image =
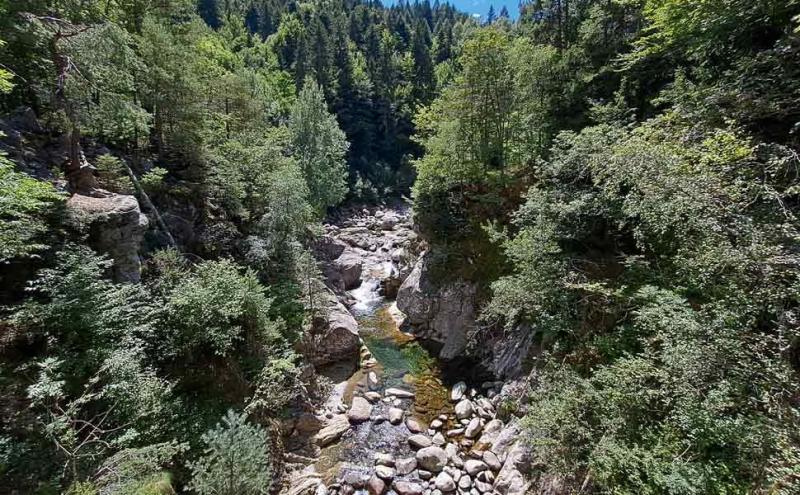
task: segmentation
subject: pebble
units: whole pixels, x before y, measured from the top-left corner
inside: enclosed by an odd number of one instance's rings
[[[432,421],[430,425],[431,429],[437,430],[443,427],[443,421],[437,418]]]
[[[399,408],[391,407],[388,413],[390,424],[397,425],[401,423],[403,418],[404,412],[402,409]]]
[[[419,478],[423,480],[430,480],[432,477],[432,473],[426,470],[418,470],[417,473]]]
[[[458,483],[458,487],[463,490],[468,490],[472,485],[472,481],[469,475],[464,475],[459,479]]]
[[[378,465],[375,469],[375,474],[380,478],[386,480],[391,480],[396,476],[396,472],[394,468],[388,466],[382,465]]]
[[[405,475],[409,474],[415,470],[417,465],[416,457],[412,457],[410,458],[403,458],[395,460],[395,467],[398,475]]]
[[[407,440],[409,444],[412,448],[420,449],[423,448],[430,447],[432,443],[430,439],[426,436],[421,434],[410,435]]]
[[[439,446],[443,445],[447,442],[446,441],[443,435],[439,432],[435,433],[435,434],[432,439],[432,443],[435,445]]]
[[[422,425],[419,421],[409,415],[406,419],[406,425],[409,430],[413,433],[420,433],[425,430]]]
[[[481,420],[478,418],[473,418],[466,427],[465,432],[465,436],[470,439],[475,438],[480,432],[482,428]]]
[[[385,390],[384,395],[389,396],[394,396],[398,398],[403,398],[410,399],[415,397],[414,393],[403,389],[395,388],[389,388]]]
[[[394,457],[390,454],[386,453],[377,453],[375,460],[375,465],[382,465],[391,467],[395,467],[395,461]]]
[[[474,476],[481,472],[486,470],[489,467],[482,461],[474,459],[469,459],[465,461],[464,468],[469,475]]]
[[[473,405],[471,401],[467,399],[463,399],[455,405],[455,410],[456,416],[461,420],[468,419],[473,415],[474,411]]]
[[[500,461],[498,457],[494,452],[490,451],[485,451],[483,455],[483,460],[491,470],[495,471],[499,471],[502,467],[502,463]]]
[[[448,430],[445,434],[449,437],[453,437],[461,435],[464,433],[464,428],[458,428],[450,430]]]

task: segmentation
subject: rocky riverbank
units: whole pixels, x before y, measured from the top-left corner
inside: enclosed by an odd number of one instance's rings
[[[520,471],[525,451],[517,442],[517,419],[498,414],[506,397],[514,394],[501,382],[492,381],[470,386],[462,380],[448,386],[437,359],[415,340],[419,337],[399,330],[405,316],[392,301],[401,286],[414,287],[408,281],[418,263],[421,247],[413,231],[408,209],[402,203],[392,208],[362,209],[342,213],[342,220],[329,224],[316,249],[330,292],[330,309],[320,345],[321,352],[314,365],[334,383],[332,394],[317,411],[298,417],[288,442],[291,472],[284,492],[288,495],[314,494],[319,495],[351,495],[356,493],[412,495],[523,494],[527,485]],[[451,322],[451,327],[470,322],[461,317]],[[454,358],[463,348],[443,356]],[[415,329],[413,321],[404,328]],[[348,353],[357,358],[348,362]]]

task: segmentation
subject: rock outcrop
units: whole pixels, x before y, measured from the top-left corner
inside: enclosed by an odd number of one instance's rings
[[[141,262],[139,256],[139,248],[148,224],[147,218],[141,211],[138,202],[134,196],[109,193],[106,197],[95,197],[75,194],[66,202],[69,213],[79,225],[87,229],[89,242],[96,250],[109,256],[113,261],[113,279],[119,282],[139,282],[141,274]]]
[[[306,353],[313,365],[318,366],[340,361],[357,358],[360,344],[358,329],[358,323],[349,311],[336,297],[333,293],[327,293],[326,298],[326,306],[321,315],[314,320],[311,331],[310,340],[306,346]]]
[[[475,328],[476,310],[476,285],[466,282],[453,282],[438,286],[430,278],[430,257],[427,253],[422,256],[399,288],[397,296],[397,307],[406,315],[406,321],[417,335],[443,344],[440,354],[441,359],[451,359],[462,353],[466,347],[468,334]]]

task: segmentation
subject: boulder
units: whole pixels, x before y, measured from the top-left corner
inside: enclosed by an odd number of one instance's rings
[[[529,492],[530,483],[522,473],[521,470],[530,465],[530,453],[527,448],[520,443],[516,443],[510,450],[506,461],[496,477],[494,485],[495,490],[503,495],[524,495]]]
[[[455,405],[455,410],[456,416],[460,419],[469,419],[473,415],[474,411],[472,402],[468,399],[463,399]]]
[[[338,301],[332,292],[327,292],[326,297],[326,307],[321,316],[314,319],[311,331],[311,339],[306,345],[306,351],[314,365],[318,366],[346,360],[356,358],[360,347],[360,342],[358,330],[358,324],[352,315],[344,305]]]
[[[445,472],[440,472],[437,476],[434,481],[436,489],[440,490],[445,493],[450,492],[456,490],[456,483],[450,475]]]
[[[352,404],[350,409],[347,413],[348,420],[353,423],[360,423],[369,420],[372,410],[372,406],[364,397],[353,397]]]
[[[425,487],[421,484],[416,482],[395,480],[392,484],[392,488],[400,495],[422,495],[425,489]]]
[[[451,401],[456,402],[460,401],[464,397],[467,387],[466,383],[462,381],[457,383],[452,387],[451,392]]]
[[[400,458],[395,461],[395,466],[397,474],[401,476],[409,474],[415,470],[417,466],[417,462],[415,457],[411,457],[409,458]]]
[[[382,495],[386,490],[386,483],[376,474],[371,477],[367,483],[367,490],[370,495]]]
[[[475,327],[477,286],[473,283],[458,281],[439,286],[433,284],[429,271],[430,256],[426,254],[421,257],[398,291],[397,298],[397,306],[406,316],[416,335],[439,342],[443,344],[440,354],[441,359],[451,359],[461,354],[466,348],[467,336]]]
[[[417,449],[426,448],[432,445],[431,440],[427,436],[420,434],[415,434],[408,437],[407,441],[411,447]]]
[[[404,415],[404,411],[401,408],[391,407],[388,414],[390,424],[397,425],[401,423]]]
[[[342,414],[339,414],[328,420],[324,427],[314,436],[315,443],[321,447],[325,446],[336,441],[350,428],[350,424],[346,415]]]
[[[361,255],[351,249],[345,249],[343,253],[332,263],[340,278],[344,289],[347,290],[354,289],[360,285],[362,269],[363,264]]]
[[[319,260],[330,261],[337,259],[344,251],[347,247],[346,243],[330,235],[323,235],[316,240],[313,246],[313,250]]]
[[[431,446],[420,449],[416,454],[417,464],[421,468],[436,473],[440,472],[447,463],[448,457],[445,451],[441,448],[437,446]]]
[[[481,420],[476,417],[471,420],[465,429],[465,436],[469,439],[475,438],[480,432],[482,428]]]
[[[138,282],[141,277],[141,262],[139,256],[140,245],[149,224],[147,217],[141,212],[138,202],[134,196],[117,194],[110,194],[105,197],[96,197],[74,194],[67,202],[67,211],[74,222],[85,228],[88,233],[88,242],[96,251],[108,255],[113,261],[112,274],[116,282]]]

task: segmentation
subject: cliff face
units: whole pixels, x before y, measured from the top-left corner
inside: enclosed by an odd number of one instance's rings
[[[67,202],[68,211],[75,221],[87,229],[89,244],[97,251],[108,255],[113,261],[113,277],[116,282],[139,282],[141,275],[141,262],[139,256],[140,245],[148,225],[148,219],[141,211],[137,200],[134,196],[108,193],[105,197],[96,197],[74,194]]]
[[[476,316],[476,284],[461,281],[439,286],[433,283],[430,276],[430,256],[426,253],[417,262],[410,274],[400,286],[397,296],[397,307],[405,314],[407,323],[412,327],[415,334],[423,338],[432,340],[444,344],[439,356],[443,359],[451,359],[463,353],[467,347],[468,335],[474,331]]]
[[[535,332],[529,326],[520,326],[508,331],[478,333],[476,323],[480,310],[477,294],[479,288],[477,283],[460,280],[438,285],[432,278],[430,267],[432,257],[430,251],[420,257],[410,274],[404,281],[397,294],[397,306],[406,316],[406,323],[416,335],[443,344],[439,358],[447,360],[463,355],[467,350],[470,339],[475,338],[480,340],[474,351],[483,366],[498,378],[511,379],[520,377],[524,372],[524,360],[535,351]]]

